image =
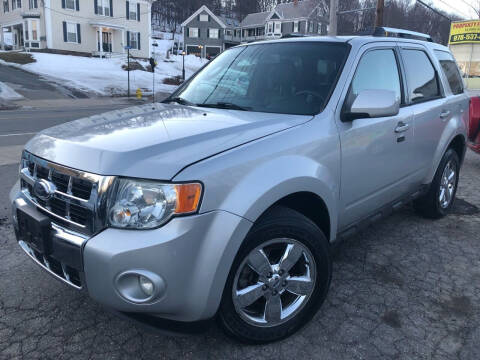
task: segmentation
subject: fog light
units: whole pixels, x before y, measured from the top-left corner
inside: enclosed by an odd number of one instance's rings
[[[140,287],[145,294],[146,295],[149,297],[152,296],[154,290],[154,286],[152,281],[146,277],[141,275],[139,277],[139,281]]]

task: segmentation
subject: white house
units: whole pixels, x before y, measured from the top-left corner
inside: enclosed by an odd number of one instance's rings
[[[131,56],[147,58],[151,53],[149,40],[151,29],[151,0],[0,0],[0,41],[3,48],[11,42],[14,49],[47,49],[51,51],[103,55],[111,53],[124,53],[126,46],[131,46]]]

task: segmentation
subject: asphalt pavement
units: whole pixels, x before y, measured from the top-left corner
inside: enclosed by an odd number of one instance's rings
[[[57,97],[46,99],[28,100],[20,110],[0,112],[0,359],[279,359],[479,359],[480,335],[480,215],[476,207],[480,207],[480,155],[468,152],[460,177],[458,200],[452,214],[438,221],[427,220],[417,216],[409,205],[344,242],[334,257],[332,285],[324,305],[308,325],[291,337],[280,342],[258,346],[246,346],[227,338],[213,322],[193,334],[172,336],[116,316],[89,298],[85,292],[79,292],[53,279],[29,259],[17,245],[9,216],[8,192],[18,177],[18,163],[24,143],[41,129],[78,118],[131,105],[129,101],[118,99],[77,99]]]
[[[89,97],[87,93],[59,84],[53,79],[35,74],[10,66],[0,64],[0,81],[5,83],[18,93],[28,99],[34,100],[47,99],[85,98]]]
[[[480,207],[480,156],[469,151],[461,173],[457,205],[452,214],[436,222],[418,217],[409,205],[343,243],[334,258],[334,273],[330,292],[324,305],[310,323],[294,336],[277,343],[258,346],[245,346],[226,337],[213,322],[197,334],[170,336],[116,316],[89,298],[85,292],[78,292],[55,280],[36,265],[21,251],[15,240],[12,226],[7,217],[10,210],[6,195],[18,177],[18,156],[0,169],[0,359],[255,359],[471,359],[478,360],[480,332],[480,216],[475,206]],[[89,113],[84,108],[64,114],[53,111],[19,112],[16,121],[10,121],[13,113],[0,113],[0,128],[3,134],[35,132],[42,128]],[[17,145],[32,135],[0,138],[4,143],[3,149]],[[0,151],[0,160],[5,152]]]

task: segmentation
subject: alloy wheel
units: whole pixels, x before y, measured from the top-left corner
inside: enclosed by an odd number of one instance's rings
[[[440,182],[439,196],[438,197],[440,206],[445,209],[450,205],[453,199],[454,194],[457,182],[456,166],[450,159],[447,163],[444,169]]]
[[[286,238],[278,238],[269,241],[252,250],[240,265],[234,278],[232,295],[235,308],[237,312],[246,322],[256,326],[265,327],[270,327],[279,325],[294,317],[306,304],[314,291],[316,275],[316,265],[312,254],[306,246],[297,240]]]

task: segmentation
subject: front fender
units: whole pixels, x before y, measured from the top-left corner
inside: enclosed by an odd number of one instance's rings
[[[288,195],[299,192],[308,192],[318,195],[324,202],[330,215],[330,224],[331,234],[335,235],[337,226],[335,215],[338,211],[337,205],[338,183],[334,174],[325,166],[303,156],[289,155],[273,159],[255,168],[236,184],[219,205],[220,208],[238,214],[251,221],[255,222],[270,206]]]

